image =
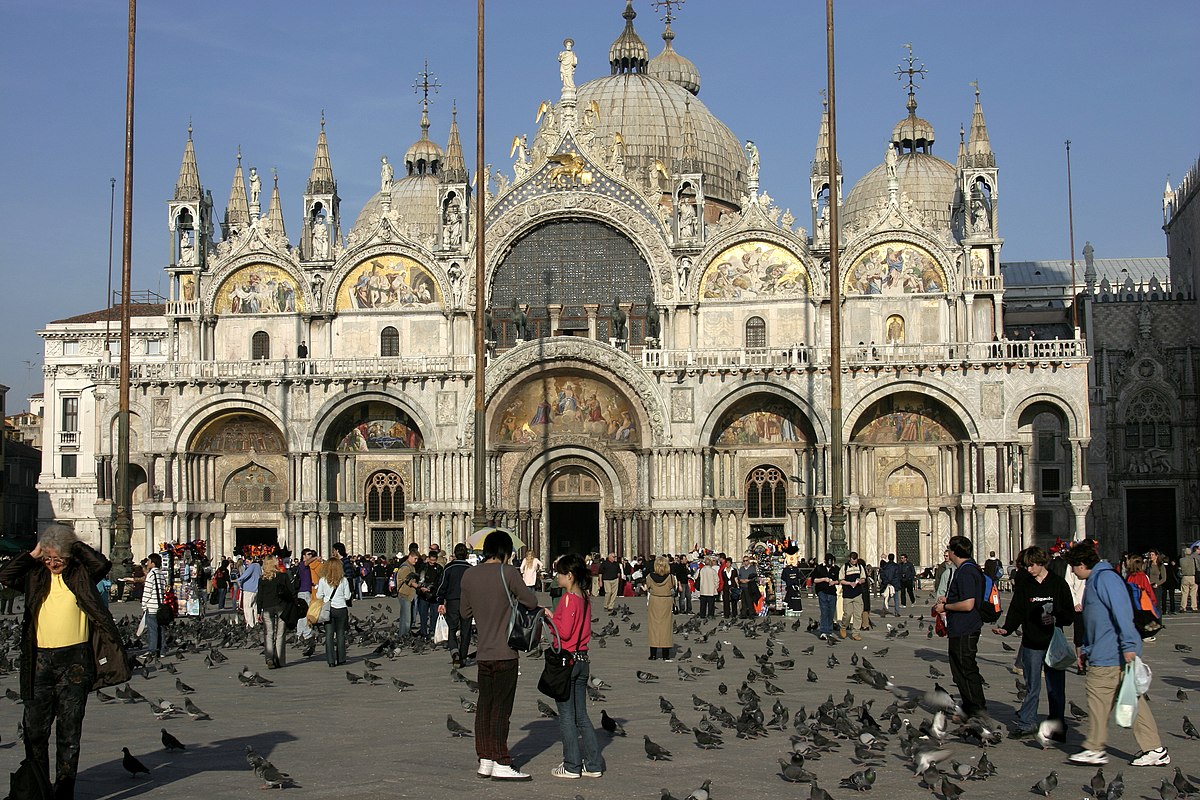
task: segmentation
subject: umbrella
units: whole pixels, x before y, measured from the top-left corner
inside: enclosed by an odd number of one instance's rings
[[[473,550],[482,550],[484,540],[491,532],[498,531],[505,533],[510,536],[513,544],[513,552],[518,552],[526,546],[515,533],[508,529],[496,527],[487,527],[477,530],[468,540],[468,546]]]

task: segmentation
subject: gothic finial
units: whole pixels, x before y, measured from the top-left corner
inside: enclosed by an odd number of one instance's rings
[[[671,22],[678,17],[677,10],[682,7],[686,0],[655,0],[652,5],[660,11],[659,15],[668,30],[670,29]]]
[[[321,109],[320,116],[320,127],[323,132],[325,125],[325,118],[324,109]]]
[[[979,82],[977,79],[969,82],[969,86],[973,87],[975,95],[977,102],[980,96]]]
[[[188,132],[188,139],[191,140],[192,138],[193,127],[192,124],[192,118],[190,114],[189,117],[187,130]]]
[[[237,147],[236,158],[239,167],[242,159],[242,155],[240,147],[240,142]]]
[[[272,167],[273,179],[274,185],[277,189],[278,181],[278,172],[276,167]]]
[[[905,43],[904,47],[908,52],[904,62],[897,67],[896,74],[899,80],[903,81],[907,77],[908,100],[907,105],[910,115],[915,116],[917,105],[915,94],[917,87],[916,80],[917,76],[924,80],[928,70],[913,54],[913,48],[911,43]]]

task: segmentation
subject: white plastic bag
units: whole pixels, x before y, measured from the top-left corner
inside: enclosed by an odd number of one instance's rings
[[[435,627],[433,638],[434,643],[445,643],[448,639],[449,631],[448,624],[444,615],[439,615]]]
[[[147,626],[147,616],[148,612],[144,611],[141,617],[134,636],[140,637],[146,632]]]
[[[1136,690],[1139,697],[1148,692],[1152,681],[1152,672],[1148,665],[1139,658],[1141,657],[1135,657],[1133,665],[1133,671]]]
[[[1058,670],[1065,670],[1075,665],[1076,661],[1076,655],[1074,649],[1067,640],[1061,628],[1055,627],[1050,644],[1045,652],[1044,661],[1048,667]]]
[[[1119,727],[1126,728],[1131,728],[1137,715],[1138,695],[1133,665],[1128,663],[1123,669],[1121,681],[1112,713],[1113,723]]]

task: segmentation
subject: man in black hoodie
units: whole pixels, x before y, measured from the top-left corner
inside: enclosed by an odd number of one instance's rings
[[[1050,558],[1042,548],[1032,547],[1024,551],[1020,567],[1027,572],[1027,578],[1014,581],[1013,595],[1003,625],[991,629],[998,635],[1007,636],[1020,627],[1022,634],[1020,658],[1027,687],[1026,697],[1017,715],[1017,723],[1010,733],[1010,738],[1022,738],[1032,735],[1037,727],[1036,719],[1040,696],[1042,673],[1046,678],[1049,712],[1047,718],[1055,727],[1049,738],[1065,742],[1065,671],[1045,665],[1045,655],[1056,629],[1071,624],[1075,617],[1074,603],[1069,586],[1063,578],[1046,568]]]
[[[460,611],[461,585],[462,574],[471,566],[467,560],[469,548],[463,543],[457,543],[454,548],[454,559],[445,568],[437,592],[438,612],[445,616],[449,631],[447,643],[447,648],[451,653],[453,666],[458,667],[466,665],[471,638],[471,620],[462,618]]]

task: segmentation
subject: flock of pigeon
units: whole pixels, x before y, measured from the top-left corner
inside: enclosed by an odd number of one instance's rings
[[[593,674],[587,688],[589,699],[599,710],[599,726],[612,739],[638,734],[649,762],[670,762],[682,746],[719,751],[733,741],[778,740],[781,746],[767,763],[776,764],[779,781],[807,785],[809,800],[831,800],[823,781],[847,792],[870,792],[885,774],[883,785],[894,791],[898,764],[905,764],[904,790],[924,789],[936,800],[958,800],[971,784],[995,778],[997,769],[988,752],[1004,740],[1004,726],[992,719],[961,720],[953,698],[941,683],[947,676],[930,662],[927,687],[898,686],[888,668],[888,654],[897,639],[934,634],[925,620],[893,618],[879,646],[833,638],[799,648],[799,631],[816,629],[814,620],[773,618],[710,622],[688,616],[675,625],[677,654],[657,672],[636,668],[629,679],[614,683],[639,685],[658,695],[656,716],[640,701],[622,718],[607,697],[627,705],[632,693]],[[193,699],[196,690],[184,680],[188,670],[225,670],[246,690],[270,689],[275,681],[245,667],[235,670],[226,664],[237,649],[250,661],[262,651],[262,627],[249,632],[226,616],[180,620],[173,627],[170,654],[137,658],[133,682],[94,694],[101,704],[145,704],[157,720],[168,724],[186,717],[196,722],[212,719]],[[415,688],[414,683],[380,673],[387,663],[401,656],[446,653],[421,639],[397,636],[388,606],[377,603],[351,619],[350,646],[363,649],[362,672],[345,670],[346,682],[356,686],[389,686],[400,694]],[[627,604],[614,609],[603,626],[593,619],[593,666],[604,663],[603,648],[635,646],[623,632],[635,633],[640,627]],[[471,738],[473,730],[454,716],[475,713],[478,684],[466,672],[452,667],[450,676],[460,711],[447,713],[445,726],[452,738]],[[291,777],[247,745],[244,759],[264,789],[299,786]],[[1200,800],[1192,779],[1178,768],[1156,788],[1161,800]],[[1082,789],[1094,800],[1119,800],[1125,791],[1124,774],[1106,780],[1101,768]],[[19,622],[0,621],[0,653],[14,654],[19,640]],[[1063,793],[1056,769],[1030,787],[1030,793],[1050,798]],[[153,773],[138,757],[123,747],[121,765],[132,778]],[[170,757],[188,749],[165,725],[160,731],[163,751]],[[1043,726],[1036,738],[1009,746],[1051,749],[1053,731]],[[685,800],[712,800],[712,780],[705,780]],[[1185,715],[1180,739],[1200,740],[1200,734]],[[538,714],[555,718],[555,707],[535,694]],[[915,656],[941,662],[940,641]],[[132,642],[136,618],[125,617],[117,625]],[[0,675],[16,673],[12,657],[0,657]],[[1011,698],[1019,703],[1026,689],[1018,675]],[[1070,715],[1084,721],[1088,712],[1071,702]],[[1186,705],[1189,694],[1177,687],[1174,701]],[[1192,652],[1189,644],[1175,644],[1179,656]],[[740,750],[736,761],[743,765],[752,750]],[[9,687],[4,696],[18,704],[20,696]],[[829,765],[845,758],[846,767],[832,771]],[[661,790],[661,800],[677,800],[668,789]],[[539,652],[528,657],[540,665]],[[1001,698],[990,688],[992,702]],[[169,676],[171,682],[148,679]]]

